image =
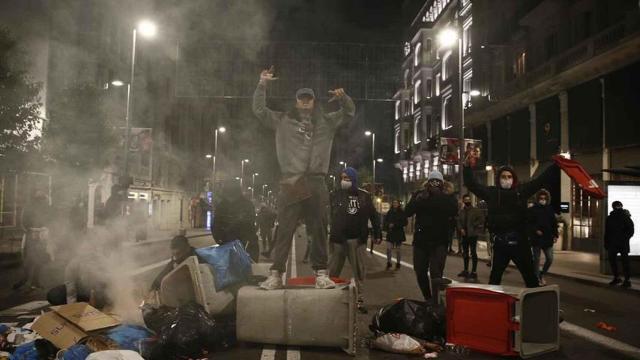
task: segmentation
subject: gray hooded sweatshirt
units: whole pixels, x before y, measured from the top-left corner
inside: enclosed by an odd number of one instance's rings
[[[350,120],[355,115],[355,106],[352,100],[347,96],[340,99],[341,109],[335,112],[325,114],[315,113],[310,121],[296,118],[291,113],[274,111],[266,107],[266,85],[259,83],[254,93],[253,100],[253,112],[265,126],[275,131],[277,157],[283,177],[283,182],[293,184],[304,175],[326,175],[329,169],[330,155],[334,136],[337,128],[346,121]]]

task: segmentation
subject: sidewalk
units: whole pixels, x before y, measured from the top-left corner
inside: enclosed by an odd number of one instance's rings
[[[569,279],[595,286],[609,287],[608,283],[612,280],[612,275],[605,275],[600,273],[600,260],[598,254],[587,253],[571,251],[555,251],[553,263],[549,271],[550,275]],[[480,260],[488,261],[487,245],[486,241],[478,241],[478,256]],[[632,288],[628,289],[624,289],[618,286],[621,290],[628,291],[630,290],[640,294],[640,279],[631,277]],[[406,234],[407,242],[404,244],[411,244],[413,240],[413,234]],[[457,240],[454,239],[454,248],[457,249]],[[516,266],[512,263],[510,263],[511,268]],[[544,261],[544,254],[541,260]]]

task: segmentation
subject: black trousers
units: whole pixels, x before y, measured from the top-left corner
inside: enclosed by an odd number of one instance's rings
[[[494,243],[492,265],[489,284],[494,285],[500,285],[503,274],[510,261],[512,260],[517,267],[527,287],[530,288],[539,287],[539,282],[534,271],[531,248],[526,243],[523,237],[514,240],[516,244],[509,244],[499,239],[497,234]]]
[[[621,259],[625,280],[630,280],[630,264],[627,252],[621,252],[616,249],[608,249],[608,256],[611,269],[614,277],[617,278],[619,277],[619,271],[617,261],[617,254],[619,253]]]
[[[414,270],[418,284],[425,300],[437,303],[439,288],[441,286],[443,273],[447,256],[447,243],[442,244],[437,244],[421,246],[413,245],[413,260]]]
[[[469,260],[471,256],[472,264],[472,272],[476,273],[477,269],[478,258],[477,253],[477,242],[478,236],[465,236],[461,238],[462,251],[464,262],[464,270],[468,271]]]

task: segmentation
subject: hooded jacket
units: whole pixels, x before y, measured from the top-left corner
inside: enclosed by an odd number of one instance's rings
[[[628,212],[621,208],[619,209],[615,209],[611,211],[606,220],[605,225],[604,243],[605,249],[625,253],[629,253],[630,249],[630,240],[634,233],[634,224]]]
[[[407,217],[404,211],[401,207],[396,208],[398,209],[391,208],[387,213],[384,218],[384,229],[387,233],[387,241],[396,244],[404,242],[406,238],[404,229],[407,224]]]
[[[253,112],[263,125],[275,131],[275,137],[276,151],[279,164],[284,179],[289,179],[292,184],[304,174],[323,175],[327,173],[329,166],[331,149],[336,129],[346,121],[352,119],[355,113],[355,105],[349,96],[339,98],[341,109],[335,112],[324,114],[316,110],[312,115],[311,123],[301,121],[296,114],[298,112],[280,112],[269,109],[266,105],[266,85],[259,83],[253,95]]]
[[[458,210],[457,203],[453,195],[450,195],[443,192],[430,194],[425,190],[414,193],[405,209],[405,215],[408,217],[416,215],[414,233],[414,238],[413,245],[423,247],[431,245],[445,245],[448,243],[449,235],[453,230],[455,225],[452,219],[456,216]]]
[[[526,183],[519,183],[517,176],[513,168],[506,166],[499,169],[496,173],[496,184],[499,184],[500,174],[505,171],[510,171],[514,180],[511,189],[503,189],[498,186],[487,186],[479,184],[474,177],[472,169],[466,166],[464,168],[464,183],[467,188],[478,197],[486,202],[488,209],[487,221],[489,230],[492,234],[502,235],[514,232],[519,233],[521,237],[525,238],[527,221],[526,214],[527,207],[526,206],[527,199],[534,195],[536,191],[544,187],[547,187],[559,169],[557,165],[551,163],[539,176]]]
[[[371,194],[364,190],[357,187],[357,173],[355,169],[351,168],[347,168],[344,172],[348,175],[352,183],[352,187],[346,190],[342,189],[333,191],[330,196],[331,212],[331,226],[330,241],[336,243],[344,243],[347,239],[354,238],[358,238],[361,243],[366,243],[369,235],[368,222],[371,221],[374,239],[380,239],[381,237],[379,214],[374,207]]]
[[[552,207],[548,204],[544,205],[540,205],[537,201],[532,207],[527,209],[527,232],[532,246],[547,248],[553,246],[554,238],[558,238],[558,223]],[[550,204],[551,198],[549,192],[545,190],[541,190],[536,195],[537,199],[541,191],[547,195],[548,201]],[[537,234],[538,230],[542,232],[542,236]]]

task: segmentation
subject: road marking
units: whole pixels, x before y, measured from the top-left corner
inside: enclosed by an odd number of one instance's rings
[[[413,265],[404,261],[400,261],[400,264],[411,269],[414,269]],[[386,254],[384,254],[375,250],[372,252],[376,255],[385,259],[387,258]]]
[[[275,345],[264,345],[260,360],[275,360],[276,352],[276,350]]]
[[[287,360],[300,360],[301,358],[300,348],[298,347],[293,347],[293,346],[287,349]]]
[[[600,334],[574,324],[565,321],[560,324],[560,329],[588,341],[602,346],[614,351],[624,354],[633,358],[640,358],[640,348],[635,347],[626,343],[620,341]]]

